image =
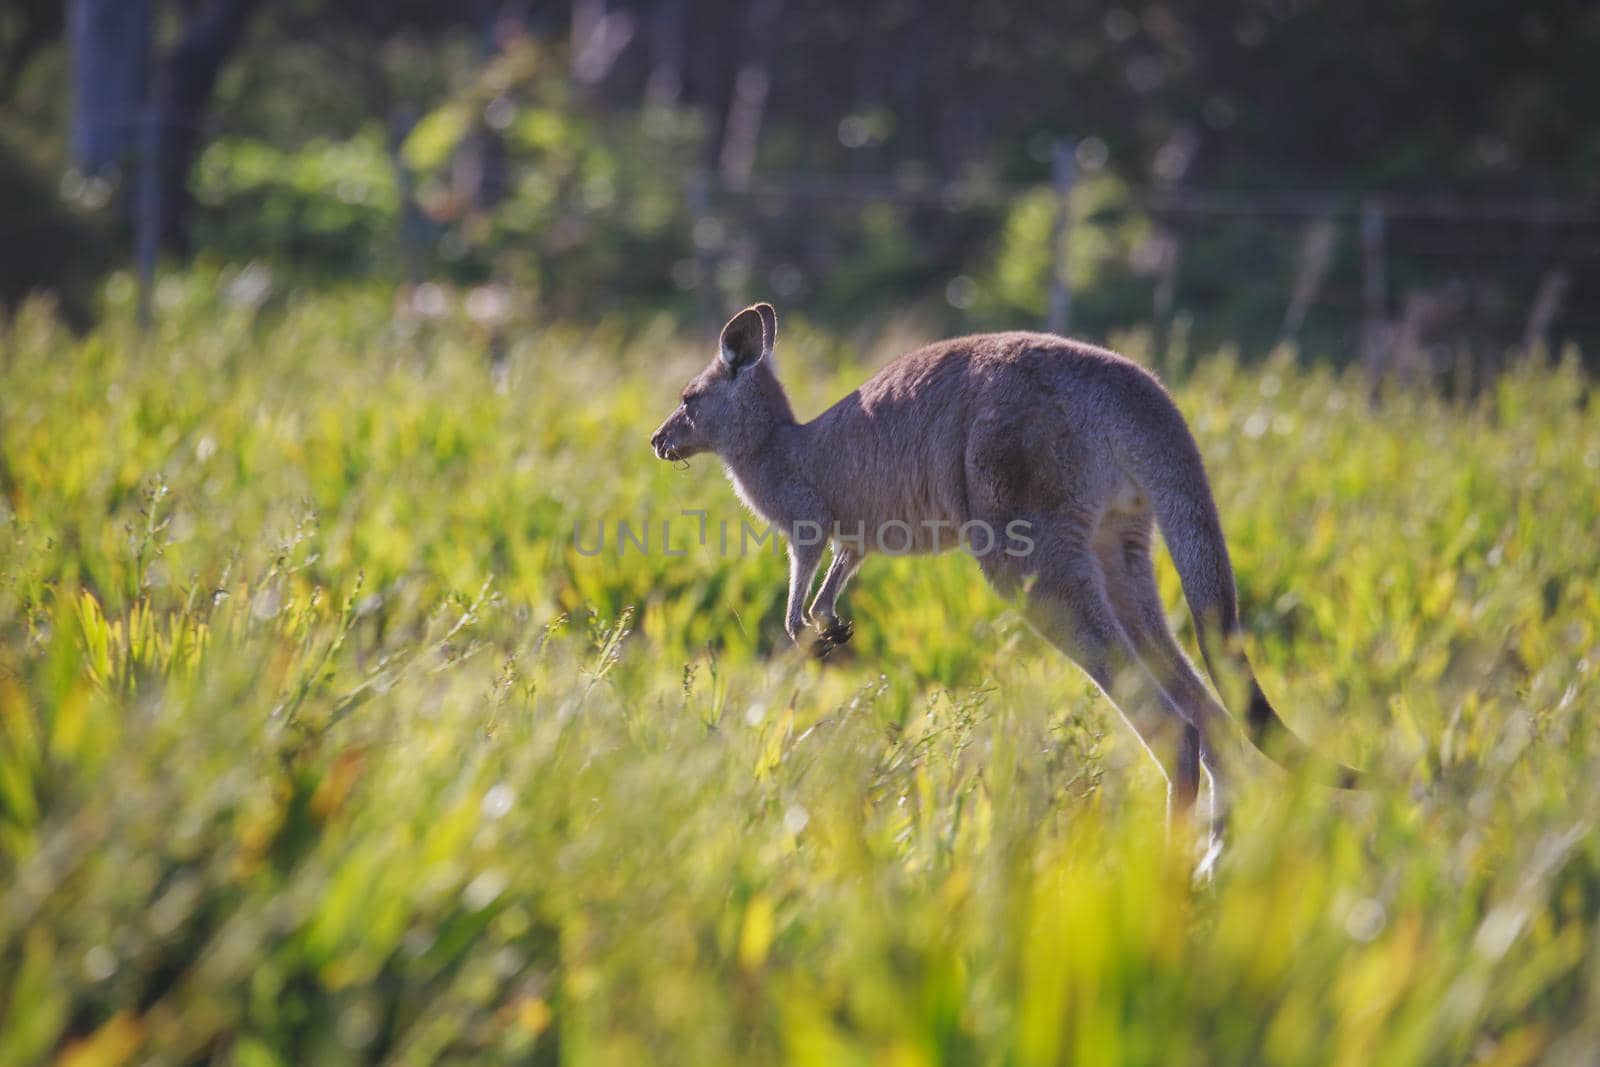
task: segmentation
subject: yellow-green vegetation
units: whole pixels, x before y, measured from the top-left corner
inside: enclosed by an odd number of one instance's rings
[[[1518,368],[1470,402],[1394,394],[1373,405],[1359,378],[1278,360],[1247,369],[1219,355],[1172,376],[1214,475],[1259,675],[1293,726],[1380,780],[1372,791],[1337,795],[1252,763],[1217,879],[1193,886],[1190,848],[1163,843],[1158,773],[1079,672],[1025,629],[964,558],[871,561],[845,598],[856,640],[820,664],[784,647],[784,562],[769,550],[738,553],[739,507],[711,460],[681,471],[652,459],[645,440],[710,344],[634,323],[517,324],[498,361],[467,315],[397,316],[389,293],[277,295],[258,310],[229,305],[222,281],[201,277],[163,289],[159,327],[142,340],[121,312],[80,338],[29,306],[5,329],[0,384],[0,1064],[570,1062],[584,1064],[1591,1064],[1600,1059],[1600,741],[1599,406],[1572,365]],[[887,356],[786,323],[778,360],[803,414],[815,413]],[[615,543],[617,522],[649,519],[650,553]],[[707,546],[681,508],[708,509]],[[1182,614],[1170,568],[1161,577],[1176,620]]]

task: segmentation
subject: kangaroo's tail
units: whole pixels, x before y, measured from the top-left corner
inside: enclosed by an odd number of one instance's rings
[[[1136,427],[1119,442],[1119,455],[1152,498],[1156,519],[1180,578],[1186,600],[1194,619],[1202,657],[1225,703],[1239,699],[1247,685],[1248,696],[1244,720],[1250,740],[1260,750],[1287,768],[1309,772],[1320,782],[1340,788],[1358,788],[1362,774],[1316,753],[1281,720],[1259,685],[1242,647],[1234,572],[1198,447],[1175,405],[1157,381],[1140,371],[1140,392]]]

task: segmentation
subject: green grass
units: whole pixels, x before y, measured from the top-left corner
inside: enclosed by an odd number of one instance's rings
[[[1029,633],[964,558],[870,561],[845,598],[857,639],[822,665],[784,647],[782,559],[698,548],[688,519],[673,526],[678,555],[577,551],[573,527],[703,508],[736,531],[742,514],[712,461],[682,472],[651,458],[645,440],[709,346],[659,329],[524,322],[497,373],[471,321],[397,319],[387,293],[274,297],[260,317],[231,308],[201,276],[167,286],[159,331],[141,342],[123,315],[76,339],[31,306],[8,326],[0,378],[0,1064],[456,1062],[934,1064],[1590,1064],[1600,1058],[1600,741],[1599,410],[1573,367],[1517,369],[1470,406],[1398,394],[1371,408],[1362,381],[1326,371],[1205,359],[1175,389],[1213,472],[1262,683],[1297,729],[1385,783],[1368,793],[1332,794],[1252,764],[1219,877],[1196,889],[1185,850],[1163,847],[1159,776],[1083,675]],[[787,323],[779,360],[803,414],[818,411],[885,357]],[[1178,587],[1164,565],[1160,578],[1177,621]]]

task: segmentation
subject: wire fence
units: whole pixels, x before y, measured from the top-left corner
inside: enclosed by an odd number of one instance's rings
[[[1512,343],[1527,348],[1546,342],[1555,325],[1581,332],[1600,331],[1600,310],[1589,291],[1600,259],[1600,200],[1569,197],[1300,189],[1226,189],[1167,184],[1125,190],[1125,204],[1151,221],[1155,232],[1141,252],[1139,271],[1149,282],[1148,313],[1158,327],[1182,315],[1199,289],[1222,287],[1261,305],[1277,304],[1276,341],[1296,341],[1308,324],[1331,315],[1355,338],[1363,361],[1373,368],[1440,361],[1439,347]],[[683,203],[697,234],[755,206],[855,212],[881,205],[947,215],[982,212],[993,224],[1021,199],[1052,189],[1056,206],[1049,237],[1048,299],[1041,326],[1061,333],[1073,329],[1075,299],[1069,267],[1075,250],[1074,202],[1082,185],[1074,143],[1064,139],[1053,146],[1049,181],[788,171],[687,170],[680,174]],[[157,175],[146,165],[135,171],[140,192],[133,204],[139,274],[147,295],[152,282],[161,206],[153,203]],[[722,248],[697,240],[691,254],[704,317],[714,318],[721,302]],[[1206,263],[1208,243],[1268,242],[1217,273]],[[1487,298],[1483,278],[1509,275],[1519,283]],[[1486,340],[1485,318],[1494,318],[1498,340]],[[947,269],[957,275],[967,265],[951,261]],[[146,126],[130,114],[127,126]]]
[[[1374,373],[1424,374],[1465,358],[1482,363],[1490,350],[1546,345],[1556,324],[1581,333],[1600,327],[1600,311],[1581,288],[1600,263],[1600,201],[1567,197],[1298,189],[1225,189],[1167,186],[1127,190],[1127,202],[1156,225],[1141,259],[1150,286],[1149,311],[1157,327],[1183,313],[1185,284],[1222,287],[1282,307],[1275,340],[1294,342],[1315,315],[1331,312],[1354,337],[1362,360]],[[717,219],[729,206],[754,200],[780,204],[889,205],[946,211],[1003,210],[1023,196],[1037,195],[1047,184],[986,179],[948,180],[794,172],[758,174],[733,183],[714,172],[696,172],[685,180],[690,209],[698,222]],[[1050,187],[1056,197],[1044,328],[1061,333],[1072,328],[1075,299],[1068,264],[1073,260],[1075,203],[1081,183],[1069,142],[1054,150]],[[1254,262],[1253,276],[1184,278],[1186,251],[1210,241],[1268,236],[1277,246]],[[701,279],[716,278],[715,250],[699,249]],[[1485,280],[1510,274],[1517,283],[1490,287]],[[714,284],[703,289],[709,304],[717,300]]]

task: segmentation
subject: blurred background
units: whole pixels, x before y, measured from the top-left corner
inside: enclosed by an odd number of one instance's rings
[[[92,322],[108,294],[149,306],[161,270],[196,269],[245,304],[292,287],[382,282],[423,311],[454,301],[492,328],[509,320],[663,313],[699,327],[758,297],[831,324],[910,312],[929,331],[1048,325],[1101,341],[1137,329],[1159,353],[1235,345],[1248,358],[1286,342],[1315,357],[1427,378],[1482,376],[1520,349],[1588,342],[1598,331],[1600,108],[1592,61],[1600,51],[1600,7],[1577,0],[1508,5],[1487,0],[1228,0],[1148,2],[649,0],[8,0],[0,14],[0,301],[48,290],[74,324]]]

